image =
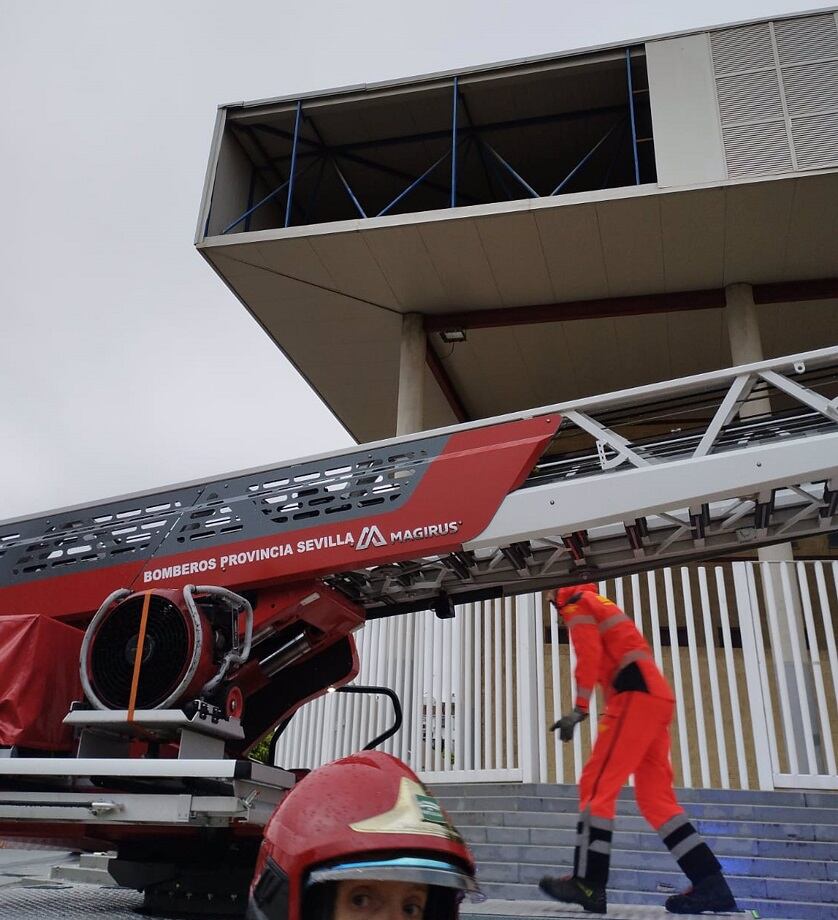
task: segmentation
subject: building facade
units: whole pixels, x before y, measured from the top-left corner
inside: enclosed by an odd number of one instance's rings
[[[195,241],[200,252],[350,432],[362,442],[838,344],[838,20],[835,10],[735,25],[383,84],[358,86],[219,108]],[[680,694],[675,760],[684,785],[835,785],[836,670],[834,545],[826,534],[733,560],[634,577],[602,586],[622,599],[646,633]],[[422,615],[369,628],[361,639],[366,678],[397,684],[410,701],[408,723],[393,745],[428,775],[571,778],[585,750],[561,751],[543,729],[569,699],[571,652],[538,594],[469,610],[451,626]],[[288,744],[312,760],[333,756],[386,717],[327,698]],[[665,409],[633,437],[673,432],[683,422],[676,409]],[[772,408],[755,397],[754,414]]]

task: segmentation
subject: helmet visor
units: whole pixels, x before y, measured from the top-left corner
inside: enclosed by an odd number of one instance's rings
[[[346,862],[312,871],[308,878],[308,884],[316,884],[322,882],[361,879],[373,879],[383,881],[405,881],[456,889],[460,891],[472,901],[481,901],[485,899],[474,878],[454,864],[441,860],[418,857],[400,857],[387,859]]]

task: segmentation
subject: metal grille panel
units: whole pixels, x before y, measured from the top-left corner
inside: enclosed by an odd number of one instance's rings
[[[711,47],[714,66],[717,74],[732,73],[760,68],[773,68],[775,63],[769,27],[767,23],[761,23],[717,32],[711,34]]]
[[[785,122],[762,123],[725,127],[723,133],[724,146],[729,176],[736,177],[759,174],[767,174],[788,172],[792,170],[791,154]]]
[[[797,19],[779,21],[774,24],[774,28],[778,54],[781,66],[796,62],[838,57],[838,32],[834,13],[820,15]]]
[[[812,169],[838,165],[838,108],[836,111],[794,121],[791,126],[799,168]]]
[[[838,109],[838,60],[783,68],[783,81],[788,111],[791,117]]]

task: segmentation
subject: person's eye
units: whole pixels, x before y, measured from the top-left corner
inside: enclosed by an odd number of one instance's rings
[[[412,920],[422,920],[424,913],[424,908],[422,904],[418,902],[412,902],[404,905],[403,908],[404,915]]]
[[[372,902],[371,896],[367,893],[363,892],[356,892],[351,897],[350,901],[353,907],[360,909],[368,909]]]

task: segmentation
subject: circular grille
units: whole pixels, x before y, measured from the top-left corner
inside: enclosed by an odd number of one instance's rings
[[[152,709],[164,701],[178,686],[186,671],[193,653],[192,631],[183,612],[166,598],[151,595],[136,702],[137,709]],[[93,639],[88,659],[89,675],[92,688],[100,702],[111,709],[128,709],[144,597],[136,596],[115,607],[98,629]]]

